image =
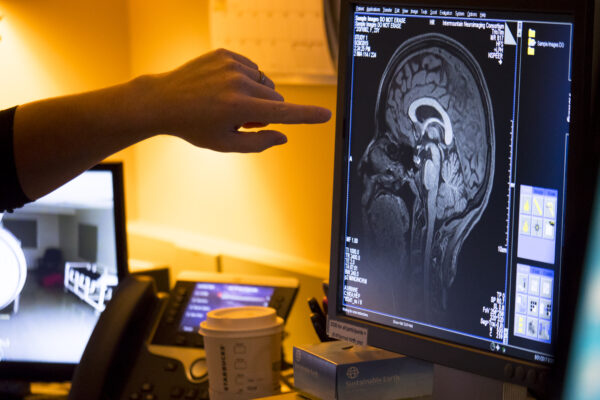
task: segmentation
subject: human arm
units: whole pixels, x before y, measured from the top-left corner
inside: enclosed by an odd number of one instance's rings
[[[177,136],[197,146],[223,152],[257,152],[287,141],[283,133],[271,130],[240,132],[239,127],[256,127],[274,123],[319,123],[327,121],[331,115],[329,111],[320,107],[286,103],[268,78],[262,83],[258,82],[260,75],[257,65],[242,56],[225,50],[218,50],[197,58],[170,72],[154,75],[145,75],[122,84],[95,91],[39,101],[22,105],[17,108],[14,121],[14,150],[16,170],[23,190],[30,199],[38,198],[61,185],[115,152],[135,143],[158,134],[169,134]]]

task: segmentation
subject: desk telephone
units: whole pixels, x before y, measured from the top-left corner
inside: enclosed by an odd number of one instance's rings
[[[110,399],[144,400],[161,399],[208,399],[208,379],[202,336],[197,333],[200,322],[205,319],[207,312],[215,308],[248,305],[267,305],[276,309],[278,315],[286,320],[298,290],[298,280],[290,278],[282,278],[186,272],[180,275],[170,293],[157,293],[153,280],[142,276],[130,276],[121,282],[107,308],[101,315],[75,372],[69,399],[101,400]]]

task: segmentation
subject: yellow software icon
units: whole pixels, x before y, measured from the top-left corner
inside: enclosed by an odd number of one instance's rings
[[[541,204],[543,204],[543,199],[538,197],[533,197],[533,203],[535,207],[534,208],[533,213],[534,215],[543,216],[543,210]]]
[[[536,36],[536,31],[533,29],[529,29],[528,32],[528,37],[531,38],[535,38]]]
[[[530,229],[529,222],[528,220],[525,220],[522,226],[522,232],[526,234],[528,234],[530,233]]]

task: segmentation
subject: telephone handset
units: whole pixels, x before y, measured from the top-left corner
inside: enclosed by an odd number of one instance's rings
[[[82,399],[93,400],[118,399],[127,381],[134,363],[165,300],[157,294],[153,279],[141,276],[129,276],[120,283],[109,304],[100,317],[84,351],[80,362],[74,373],[69,399],[76,400]]]
[[[129,275],[119,286],[104,312],[100,317],[83,354],[79,365],[75,371],[69,396],[70,400],[122,400],[176,398],[195,400],[208,399],[208,384],[205,363],[205,351],[200,345],[185,344],[179,347],[155,346],[151,343],[156,328],[162,319],[168,318],[165,309],[170,296],[165,293],[156,293],[154,281],[146,277]],[[196,373],[193,377],[189,372],[190,368]]]

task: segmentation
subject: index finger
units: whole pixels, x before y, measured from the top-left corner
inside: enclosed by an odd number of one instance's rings
[[[248,110],[252,120],[263,121],[267,123],[300,124],[306,123],[310,124],[327,122],[331,117],[331,111],[322,107],[311,105],[303,105],[284,102],[259,99],[253,99],[253,103]]]

